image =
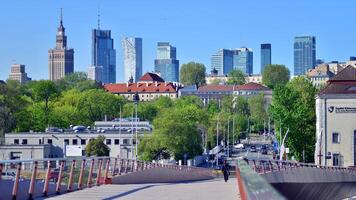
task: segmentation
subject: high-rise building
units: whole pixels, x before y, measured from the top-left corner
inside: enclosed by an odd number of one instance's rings
[[[63,25],[62,10],[61,11],[60,21],[60,25],[58,28],[56,38],[56,47],[53,49],[49,49],[48,53],[49,57],[49,79],[52,80],[58,80],[62,78],[67,74],[75,72],[74,71],[74,50],[70,48],[67,48],[67,37],[65,34],[65,29]]]
[[[100,30],[99,26],[98,29],[93,29],[92,32],[92,66],[102,66],[102,83],[116,83],[116,51],[114,48],[114,41],[111,37],[111,31],[109,30],[101,30]]]
[[[305,75],[306,72],[310,69],[314,68],[316,65],[316,40],[314,36],[297,36],[299,37],[295,37],[294,44],[294,75],[298,76],[299,75]]]
[[[179,82],[179,60],[176,59],[176,47],[171,46],[168,42],[158,42],[157,47],[157,59],[155,59],[155,72],[160,74],[160,75],[165,81],[170,82]]]
[[[269,43],[265,44],[261,44],[261,75],[264,70],[266,66],[271,64],[271,44],[267,44]]]
[[[252,49],[244,47],[238,49],[232,50],[233,54],[233,69],[237,69],[240,70],[247,75],[253,74],[253,53]]]
[[[142,75],[142,38],[126,37],[125,36],[122,40],[122,44],[124,52],[124,75],[125,73],[124,81],[126,82],[133,78],[133,82],[137,82]]]
[[[217,75],[222,75],[230,73],[230,72],[233,68],[233,53],[231,50],[225,49],[220,49],[219,51],[211,56],[211,70],[217,70]]]
[[[101,66],[89,66],[88,69],[88,79],[93,80],[97,82],[102,82],[102,75],[103,67]]]
[[[22,84],[27,82],[27,81],[31,79],[27,77],[27,73],[25,71],[25,65],[19,64],[13,64],[11,67],[11,71],[9,75],[9,79],[18,81]]]

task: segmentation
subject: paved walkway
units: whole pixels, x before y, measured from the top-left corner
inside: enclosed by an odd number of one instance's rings
[[[125,200],[141,199],[150,200],[190,200],[194,199],[209,200],[233,200],[240,199],[239,195],[238,195],[236,178],[231,177],[231,179],[226,183],[221,179],[217,179],[186,183],[172,183],[150,184],[139,184],[117,185],[105,185],[66,194],[50,198],[52,200],[96,200],[100,199],[107,200],[112,200],[116,199]]]

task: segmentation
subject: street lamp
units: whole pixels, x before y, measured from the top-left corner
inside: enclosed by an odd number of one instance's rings
[[[135,127],[136,125],[135,130],[135,158],[137,161],[138,155],[138,135],[137,126],[138,120],[137,111],[138,103],[140,99],[139,98],[138,92],[136,92],[133,97],[133,101],[135,106],[135,116],[136,114],[135,120],[136,124]]]
[[[217,125],[216,140],[216,151],[217,149],[216,156],[216,166],[218,166],[218,152],[219,154],[218,148],[219,142],[218,138],[219,128],[219,124],[218,126],[219,122],[219,118],[221,113],[219,113],[217,117]]]

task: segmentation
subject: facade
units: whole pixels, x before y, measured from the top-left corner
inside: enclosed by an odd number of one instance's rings
[[[247,75],[253,74],[253,53],[252,49],[244,47],[238,49],[232,50],[233,54],[233,69],[237,69],[240,70]]]
[[[262,75],[260,74],[253,74],[245,76],[245,79],[247,83],[251,83],[249,82],[255,83],[262,84]]]
[[[294,38],[294,75],[299,76],[299,75],[303,75],[309,70],[315,67],[316,65],[316,40],[314,36],[299,36]]]
[[[219,51],[211,56],[211,67],[212,71],[213,69],[217,70],[217,75],[226,75],[232,71],[233,67],[233,53],[231,50],[225,49],[220,49]]]
[[[329,70],[329,65],[327,64],[319,64],[321,65],[317,65],[314,69],[310,69],[306,74],[306,75],[312,82],[315,87],[320,88],[326,85],[328,80],[335,75]]]
[[[142,38],[126,37],[125,36],[122,40],[122,45],[124,52],[124,80],[125,82],[129,81],[132,76],[134,82],[138,81],[139,79],[142,75]]]
[[[332,73],[336,74],[338,73],[348,66],[351,66],[356,67],[356,61],[352,59],[352,56],[349,61],[342,62],[334,61],[328,63],[329,67],[329,69]]]
[[[161,77],[154,73],[147,73],[141,77],[139,81],[135,83],[130,82],[126,83],[112,84],[105,84],[104,87],[107,91],[114,94],[123,96],[130,101],[132,101],[135,94],[138,93],[140,101],[150,101],[154,100],[159,97],[164,96],[174,99],[178,98],[178,91],[181,87],[180,83],[165,82]]]
[[[5,145],[0,146],[0,149],[5,151],[1,151],[0,156],[10,159],[39,159],[48,158],[65,157],[73,154],[67,150],[74,147],[78,147],[84,151],[80,154],[84,155],[85,148],[90,139],[94,139],[101,135],[105,137],[105,143],[110,149],[110,157],[132,158],[135,150],[135,133],[122,130],[120,131],[116,129],[109,129],[104,131],[86,130],[78,132],[71,130],[67,130],[64,132],[50,132],[28,133],[9,133],[5,134]],[[145,134],[149,134],[151,132],[138,130],[138,134],[140,137]]]
[[[114,41],[111,37],[111,31],[109,30],[102,30],[98,29],[93,29],[92,32],[92,66],[102,66],[102,82],[105,83],[116,83],[116,51],[114,48]]]
[[[315,153],[315,163],[320,165],[337,166],[356,166],[356,87],[356,70],[353,66],[348,66],[329,80],[327,85],[319,93],[316,98],[316,137],[317,139]]]
[[[261,74],[262,74],[264,70],[267,65],[271,65],[271,44],[261,44],[261,72],[260,70]]]
[[[48,66],[49,64],[49,79],[52,80],[58,80],[63,78],[66,74],[73,73],[74,71],[74,50],[69,48],[67,48],[67,37],[65,34],[65,29],[63,25],[62,15],[61,13],[60,25],[57,30],[56,41],[56,47],[52,49],[49,49],[48,53],[49,59]]]
[[[152,131],[152,126],[149,121],[141,121],[138,119],[137,118],[137,122],[135,118],[131,119],[116,119],[112,121],[95,121],[94,124],[94,128],[98,130],[102,129],[105,130],[114,129],[118,130],[120,129],[123,131],[135,130],[137,126],[137,130],[142,131]]]
[[[155,72],[160,74],[163,79],[168,82],[179,82],[179,60],[177,60],[176,55],[176,47],[171,46],[168,42],[158,42],[157,47],[157,59],[155,59]]]
[[[27,73],[25,71],[25,65],[19,64],[13,64],[11,67],[11,71],[9,75],[9,79],[11,80],[15,80],[21,83],[22,84],[27,82],[27,81],[31,79],[27,77]]]
[[[102,66],[89,66],[88,69],[88,79],[93,80],[97,82],[102,82],[102,78],[103,68]]]

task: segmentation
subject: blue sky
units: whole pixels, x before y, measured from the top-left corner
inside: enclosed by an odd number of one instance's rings
[[[293,71],[293,37],[299,35],[315,35],[317,42],[317,58],[321,58],[327,61],[336,60],[342,61],[346,60],[351,56],[356,56],[356,37],[355,14],[356,1],[352,0],[273,0],[268,1],[258,0],[181,0],[177,1],[159,0],[62,0],[55,1],[40,0],[14,0],[2,2],[0,8],[0,79],[7,79],[11,64],[15,62],[25,64],[28,75],[34,79],[48,79],[48,49],[55,46],[55,36],[59,21],[60,8],[63,8],[64,24],[68,38],[68,46],[75,49],[75,71],[86,71],[91,61],[91,29],[97,27],[97,8],[100,4],[101,14],[101,29],[111,29],[117,52],[117,81],[123,81],[123,68],[122,49],[120,39],[124,36],[135,36],[143,38],[143,71],[153,71],[154,61],[156,54],[156,45],[158,41],[169,41],[172,45],[177,47],[177,55],[181,64],[191,61],[204,63],[210,72],[210,56],[221,48],[236,48],[244,46],[254,49],[254,73],[260,73],[260,43],[272,43],[272,62],[276,64],[285,64]]]

